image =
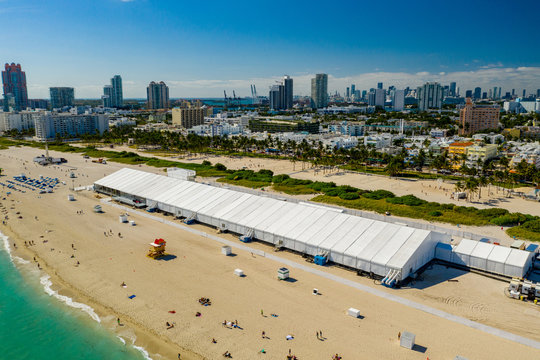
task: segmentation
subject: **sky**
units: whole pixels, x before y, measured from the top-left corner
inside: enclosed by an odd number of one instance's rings
[[[539,0],[525,0],[517,2],[495,0],[441,1],[436,0],[382,1],[344,1],[294,0],[252,1],[117,0],[0,0],[0,29],[3,34],[0,49],[0,62],[20,63],[26,73],[29,98],[48,98],[50,86],[74,86],[76,98],[99,98],[113,75],[120,74],[123,78],[125,98],[145,98],[149,81],[164,81],[170,87],[170,97],[223,97],[223,90],[242,96],[250,96],[250,85],[255,83],[259,95],[268,95],[268,88],[286,74],[294,78],[294,95],[310,95],[310,78],[317,73],[329,73],[329,92],[343,92],[353,82],[359,90],[375,88],[378,81],[401,88],[417,86],[427,81],[456,82],[462,93],[477,86],[483,90],[502,85],[503,93],[515,88],[519,95],[524,87],[529,94],[540,87],[540,38],[538,32]]]

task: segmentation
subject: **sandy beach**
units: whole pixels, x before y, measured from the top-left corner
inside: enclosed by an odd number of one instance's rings
[[[92,306],[103,319],[103,323],[121,335],[125,332],[137,335],[136,344],[147,349],[152,358],[174,359],[180,352],[183,359],[219,359],[226,350],[236,359],[284,359],[290,351],[301,359],[331,359],[336,352],[345,359],[453,359],[457,354],[472,359],[540,358],[539,350],[373,295],[303,270],[291,270],[292,282],[278,281],[275,273],[282,264],[259,254],[268,253],[456,315],[532,339],[540,341],[540,306],[507,298],[504,293],[507,283],[472,273],[436,266],[426,272],[413,285],[397,290],[387,289],[348,270],[332,266],[323,268],[305,262],[299,255],[288,252],[274,253],[271,247],[261,243],[248,244],[255,251],[234,250],[234,257],[221,255],[221,243],[150,219],[133,210],[128,215],[137,225],[119,224],[118,217],[124,210],[105,204],[91,191],[73,192],[68,188],[86,185],[125,166],[117,163],[95,164],[78,154],[50,152],[54,156],[66,157],[68,163],[61,166],[41,167],[32,163],[32,158],[40,154],[40,150],[23,147],[0,151],[0,166],[5,170],[1,182],[23,172],[34,179],[40,175],[58,178],[66,183],[50,194],[12,192],[8,197],[5,188],[0,188],[0,202],[10,218],[0,228],[17,247],[15,254],[31,261],[36,260],[51,279],[60,293]],[[414,193],[423,198],[418,189],[424,189],[432,201],[450,202],[442,190],[423,187],[436,182],[407,182],[353,174],[327,177],[308,171],[293,175],[299,178],[321,179],[368,188],[389,188],[397,194]],[[150,242],[156,238],[167,239],[167,252],[172,255],[166,260],[153,260],[145,256]],[[540,210],[524,200],[514,198],[495,206],[539,215]],[[418,347],[413,351],[399,347],[398,332],[414,332]],[[265,159],[264,166],[278,173],[293,173],[291,162]],[[220,162],[231,168],[245,166],[256,169],[260,159],[244,160],[244,166],[233,159],[210,158],[211,163]],[[361,310],[362,318],[355,319],[345,314],[350,306]],[[194,225],[195,229],[217,236],[216,230],[202,225]],[[127,166],[162,174],[162,169],[143,166]],[[201,306],[197,300],[202,297],[210,298],[212,306]],[[239,278],[232,273],[235,268],[243,269],[247,277]],[[102,204],[104,213],[98,214],[91,212],[95,204]],[[223,321],[239,323],[237,328],[222,326]],[[223,239],[238,241],[232,234],[219,234]],[[313,287],[319,289],[322,295],[312,296]],[[67,194],[74,194],[76,201],[67,201]],[[72,170],[78,177],[72,180],[68,175]],[[24,241],[33,241],[35,245],[25,246]],[[125,325],[118,327],[116,317]],[[315,336],[321,330],[324,337]],[[168,329],[167,322],[175,326]]]

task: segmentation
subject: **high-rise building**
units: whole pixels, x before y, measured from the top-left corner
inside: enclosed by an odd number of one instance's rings
[[[454,97],[457,95],[456,92],[456,82],[452,82],[450,83],[449,92],[449,96]]]
[[[495,87],[493,88],[493,92],[492,96],[490,96],[491,99],[496,100],[498,99],[497,94],[497,87]]]
[[[293,80],[289,75],[285,75],[281,84],[274,85],[270,88],[269,95],[269,101],[270,109],[277,110],[292,109],[293,105]]]
[[[173,125],[178,125],[184,128],[189,129],[196,125],[200,125],[204,124],[204,118],[212,112],[212,108],[208,108],[203,106],[188,104],[188,106],[177,108],[172,108],[172,121]]]
[[[512,93],[511,94],[513,98],[515,95],[515,89],[512,89]]]
[[[104,107],[111,108],[112,106],[112,86],[110,85],[105,85],[103,89],[103,93],[104,93],[102,97]]]
[[[466,90],[465,97],[468,98],[472,98],[473,96],[473,91],[471,90]]]
[[[70,87],[50,87],[50,93],[51,105],[52,109],[59,109],[68,106],[73,106],[74,100],[74,88]]]
[[[417,88],[418,108],[419,111],[425,111],[429,109],[440,109],[442,106],[442,89],[441,85],[437,82],[427,82],[422,86]]]
[[[44,99],[28,99],[28,106],[33,109],[48,109],[49,105],[49,101]]]
[[[525,98],[526,96],[526,89],[523,89],[522,97]]]
[[[540,89],[537,89],[536,95],[538,99],[539,97],[540,99]]]
[[[384,108],[386,97],[386,92],[385,90],[381,88],[377,88],[376,90],[375,88],[375,106],[379,106]]]
[[[443,99],[450,96],[449,93],[449,86],[447,85],[446,84],[443,88]]]
[[[152,81],[147,88],[147,109],[169,109],[169,89],[167,85],[162,81],[158,83]]]
[[[481,89],[480,87],[476,87],[474,90],[474,99],[480,99],[481,97]]]
[[[488,96],[487,92],[483,92],[482,95],[482,99],[487,99],[488,97]]]
[[[369,106],[375,106],[376,101],[375,90],[376,89],[372,89],[372,91],[371,89],[367,95],[368,105]]]
[[[393,91],[392,102],[392,106],[394,111],[402,111],[404,110],[405,92],[404,90],[395,90]]]
[[[499,126],[499,121],[500,107],[497,105],[474,105],[469,97],[468,99],[467,97],[465,106],[460,111],[460,128],[459,133],[462,135],[471,134],[479,131],[491,129],[497,129]]]
[[[284,85],[280,84],[276,84],[276,85],[271,86],[269,93],[269,106],[271,110],[280,110],[284,109]]]
[[[26,79],[25,72],[21,70],[21,65],[13,63],[10,64],[6,63],[4,72],[2,71],[3,94],[4,98],[4,111],[7,112],[10,110],[10,106],[15,111],[25,110],[28,105],[28,99]]]
[[[94,134],[98,131],[100,135],[109,128],[109,120],[107,115],[76,115],[64,113],[58,114],[45,113],[36,116],[34,119],[35,125],[35,139],[42,141],[48,139],[53,139],[57,137],[77,137],[84,134]]]
[[[346,89],[346,99],[349,99],[350,97],[350,89],[348,86]]]
[[[293,107],[293,80],[290,76],[286,75],[285,75],[283,79],[284,93],[283,97],[284,101],[283,107],[286,109],[292,109]]]
[[[351,94],[355,94],[356,88],[355,89],[355,84],[351,84]]]
[[[109,107],[118,108],[123,107],[123,94],[122,79],[120,75],[115,75],[111,80],[111,85],[104,85],[104,93],[102,97],[103,101],[103,107]]]
[[[383,82],[378,82],[377,87],[377,89],[383,89]]]
[[[120,75],[116,75],[111,79],[112,91],[112,107],[123,107],[123,94],[122,79]]]
[[[311,108],[325,108],[328,104],[328,74],[316,74],[316,77],[311,79]]]

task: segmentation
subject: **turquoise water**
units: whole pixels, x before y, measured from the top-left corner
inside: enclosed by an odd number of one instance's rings
[[[44,292],[43,283],[49,283],[46,277],[39,278],[38,274],[31,274],[29,269],[33,264],[21,264],[20,269],[11,262],[10,257],[6,250],[0,234],[0,359],[14,359],[18,360],[31,359],[47,360],[51,359],[72,359],[99,360],[103,359],[120,360],[141,360],[145,358],[141,352],[129,345],[124,345],[113,332],[107,330],[82,310],[73,308]],[[93,313],[92,309],[87,307],[88,312]]]

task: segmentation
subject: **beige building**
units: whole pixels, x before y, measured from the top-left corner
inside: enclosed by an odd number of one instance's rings
[[[469,97],[466,100],[466,104],[460,111],[460,121],[459,119],[460,128],[459,133],[462,135],[474,133],[482,130],[493,129],[497,129],[499,125],[500,106],[496,105],[474,105]]]
[[[197,106],[187,106],[189,107],[172,108],[172,121],[173,125],[180,126],[187,129],[194,127],[193,126],[205,124],[204,123],[205,116],[212,115],[212,108],[203,107]]]
[[[467,156],[470,161],[476,161],[479,159],[484,162],[489,159],[496,157],[498,153],[498,146],[495,144],[485,144],[483,145],[474,145],[467,147]]]

